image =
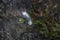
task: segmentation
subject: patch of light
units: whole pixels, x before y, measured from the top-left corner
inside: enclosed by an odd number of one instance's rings
[[[31,20],[27,22],[29,23],[27,24],[32,25],[32,21]]]
[[[29,17],[28,13],[26,12],[22,12],[23,16],[25,16]]]

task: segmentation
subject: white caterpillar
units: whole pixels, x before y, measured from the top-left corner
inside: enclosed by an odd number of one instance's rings
[[[32,21],[29,15],[25,10],[24,12],[22,12],[23,17],[27,19],[29,25],[32,25]]]

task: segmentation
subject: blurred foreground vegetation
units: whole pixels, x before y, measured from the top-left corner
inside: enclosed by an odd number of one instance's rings
[[[33,23],[34,25],[35,23],[35,28],[32,28],[36,30],[35,31],[39,32],[41,34],[45,37],[50,37],[51,39],[52,40],[52,39],[55,40],[60,40],[60,4],[59,6],[60,2],[59,4],[60,0],[35,0],[35,2],[33,2],[33,7],[31,15],[32,15]],[[36,25],[37,25],[37,26],[36,27]]]

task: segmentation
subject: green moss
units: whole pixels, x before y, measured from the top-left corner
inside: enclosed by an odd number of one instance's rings
[[[19,18],[19,22],[24,23],[26,22],[26,19],[24,18]]]

